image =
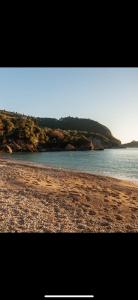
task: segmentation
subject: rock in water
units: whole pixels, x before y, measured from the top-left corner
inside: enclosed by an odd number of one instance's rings
[[[12,148],[8,145],[6,144],[1,146],[1,150],[8,153],[12,153]]]
[[[74,146],[71,144],[67,144],[65,148],[65,150],[72,151],[72,150],[76,150],[75,146]]]

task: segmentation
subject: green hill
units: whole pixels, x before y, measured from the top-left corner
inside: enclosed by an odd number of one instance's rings
[[[70,117],[61,118],[58,120],[59,119],[47,118],[37,118],[37,121],[40,127],[61,128],[59,129],[70,130],[77,130],[90,132],[94,132],[102,134],[106,136],[111,136],[111,133],[109,129],[105,126],[97,122],[90,119],[78,118],[77,117],[75,118],[68,116]]]
[[[90,150],[92,149],[97,150],[106,148],[119,147],[121,144],[121,142],[111,135],[111,131],[105,126],[95,121],[88,119],[74,118],[70,117],[58,119],[50,118],[36,118],[31,116],[27,116],[22,114],[0,110],[0,151],[5,151],[9,152],[16,151],[32,151],[30,152],[39,151],[76,150]]]

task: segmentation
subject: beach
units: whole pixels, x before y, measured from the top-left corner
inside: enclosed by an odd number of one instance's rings
[[[21,161],[6,159],[0,159],[0,232],[48,232],[52,233],[61,232],[70,232],[75,233],[84,232],[138,232],[138,186],[136,183],[104,176],[88,174],[82,172],[58,169]]]

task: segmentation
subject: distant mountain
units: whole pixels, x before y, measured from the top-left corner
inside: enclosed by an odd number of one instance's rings
[[[131,141],[133,142],[123,144],[123,146],[133,148],[137,148],[138,146],[138,141]]]
[[[110,130],[105,126],[95,121],[88,119],[68,117],[59,119],[49,118],[36,118],[31,116],[27,116],[23,114],[16,113],[3,110],[0,110],[0,151],[5,151],[9,152],[16,151],[49,151],[72,150],[101,150],[105,148],[117,148],[121,147],[121,142],[113,136]]]

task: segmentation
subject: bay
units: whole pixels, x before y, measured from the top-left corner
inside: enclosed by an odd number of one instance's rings
[[[72,151],[50,152],[24,153],[17,153],[7,154],[5,153],[1,154],[1,157],[17,159],[18,160],[23,160],[41,164],[54,167],[77,170],[78,171],[109,176],[122,179],[126,179],[134,181],[138,181],[138,148],[128,148],[124,149],[106,149],[103,151]]]

